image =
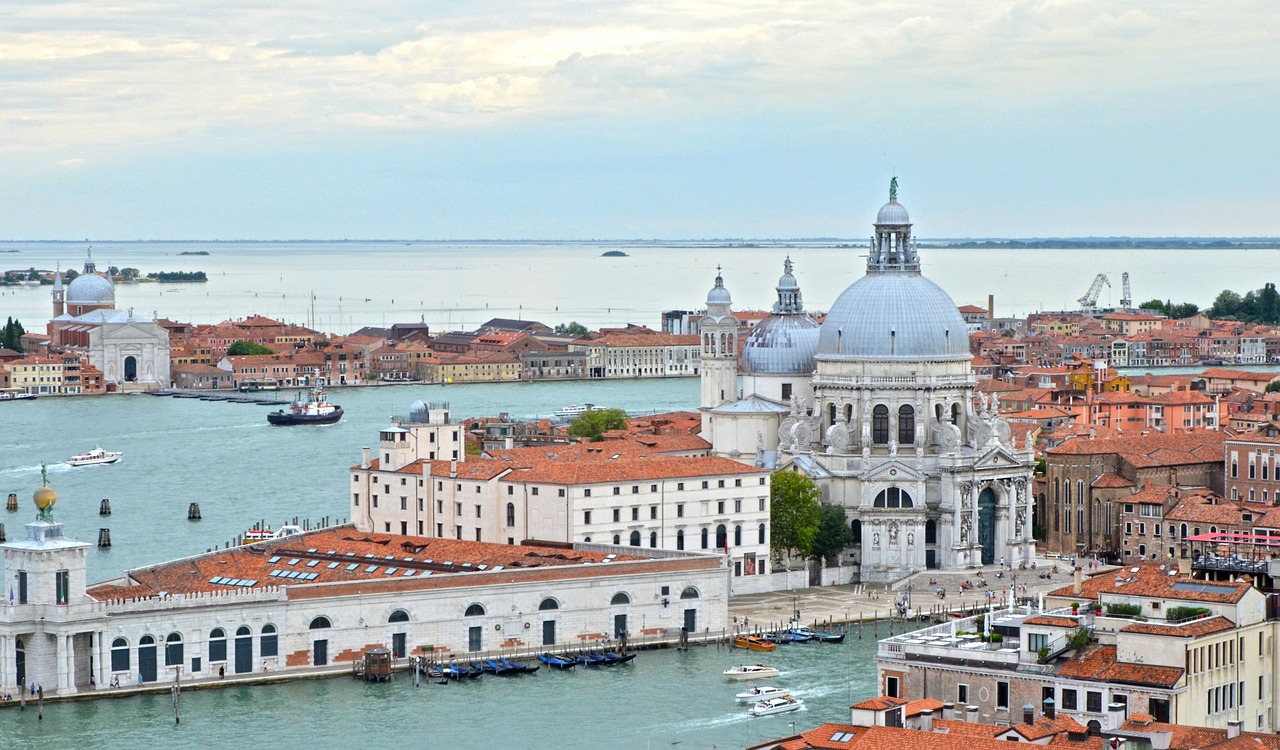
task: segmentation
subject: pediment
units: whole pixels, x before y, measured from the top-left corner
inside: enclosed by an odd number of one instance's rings
[[[997,447],[978,458],[974,464],[974,469],[983,469],[1024,468],[1023,462],[1003,447]]]
[[[908,481],[919,481],[927,478],[925,474],[900,461],[890,460],[867,471],[861,477],[863,481],[897,482]]]

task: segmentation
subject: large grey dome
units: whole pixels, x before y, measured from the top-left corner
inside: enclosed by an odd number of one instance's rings
[[[110,280],[95,273],[87,273],[79,276],[70,282],[66,289],[66,303],[70,305],[107,305],[114,304],[114,286]]]
[[[819,326],[811,317],[801,314],[770,316],[759,323],[744,341],[741,364],[743,374],[774,375],[803,375],[812,374],[815,368],[815,356],[818,352]]]
[[[950,296],[936,284],[914,271],[880,272],[873,271],[846,289],[835,302],[821,326],[818,354],[822,356],[877,359],[969,359],[967,326]]]

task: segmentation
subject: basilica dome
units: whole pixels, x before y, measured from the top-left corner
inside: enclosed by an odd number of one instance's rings
[[[114,305],[114,284],[106,278],[95,273],[78,275],[67,287],[66,296],[66,302],[70,305]]]

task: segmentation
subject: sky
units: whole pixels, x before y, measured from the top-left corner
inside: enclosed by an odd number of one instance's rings
[[[1121,2],[1110,0],[863,1],[685,0],[466,0],[255,0],[251,2],[0,2],[0,239],[519,239],[864,237],[895,173],[920,237],[1173,236],[1280,236],[1280,17],[1272,0]]]

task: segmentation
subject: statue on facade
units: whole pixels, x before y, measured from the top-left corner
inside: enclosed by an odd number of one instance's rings
[[[970,517],[966,515],[961,519],[960,540],[961,544],[969,544],[972,521]]]
[[[898,522],[895,520],[889,522],[888,526],[889,542],[890,546],[898,546],[899,528]]]

